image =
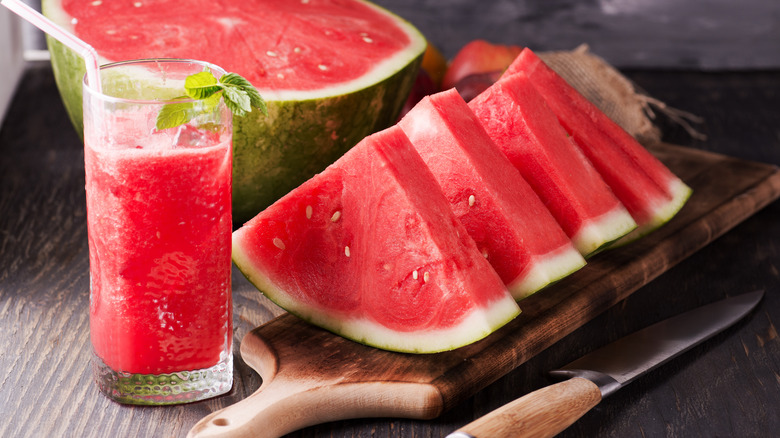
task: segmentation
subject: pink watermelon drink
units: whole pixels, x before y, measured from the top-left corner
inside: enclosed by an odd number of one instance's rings
[[[138,404],[167,404],[206,398],[229,391],[232,383],[231,271],[231,144],[232,122],[230,113],[222,102],[215,108],[200,107],[202,102],[193,102],[193,111],[203,113],[187,124],[163,130],[155,129],[155,119],[165,102],[150,99],[183,93],[183,78],[204,68],[200,63],[181,61],[120,63],[109,65],[102,72],[105,95],[84,88],[85,160],[91,283],[90,306],[90,328],[95,376],[102,391],[118,402]],[[164,82],[156,81],[158,72],[165,76]]]

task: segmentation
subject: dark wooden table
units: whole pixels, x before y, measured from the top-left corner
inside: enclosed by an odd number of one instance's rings
[[[181,437],[206,414],[244,398],[260,387],[259,377],[237,355],[232,393],[209,401],[173,407],[129,407],[116,404],[101,395],[92,382],[89,366],[88,311],[88,266],[82,145],[65,115],[48,64],[30,64],[0,130],[0,384],[0,437]],[[568,436],[659,437],[775,437],[780,429],[780,341],[776,327],[780,317],[780,203],[774,203],[531,360],[434,420],[364,419],[324,424],[297,432],[291,436],[439,437],[526,393],[550,383],[545,371],[561,366],[595,348],[650,323],[692,307],[741,292],[765,288],[767,295],[757,310],[744,321],[609,398],[561,435]],[[780,71],[712,73],[644,70],[625,73],[652,96],[706,119],[698,128],[707,135],[707,140],[694,140],[682,129],[661,118],[665,141],[780,166]],[[236,352],[245,333],[282,312],[260,295],[234,268],[235,326]]]

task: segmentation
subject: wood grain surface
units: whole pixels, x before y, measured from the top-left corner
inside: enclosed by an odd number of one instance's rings
[[[90,376],[88,326],[88,270],[82,147],[64,112],[48,65],[30,65],[0,131],[0,406],[0,437],[183,437],[198,421],[213,412],[247,398],[261,386],[261,379],[238,354],[244,335],[283,313],[234,271],[235,388],[226,396],[198,403],[160,408],[117,405],[99,394]],[[780,426],[780,378],[780,338],[775,325],[780,317],[780,203],[773,202],[718,239],[718,223],[688,231],[713,242],[675,265],[660,256],[649,262],[667,270],[661,277],[634,279],[645,285],[621,301],[617,296],[575,311],[590,321],[552,344],[550,331],[526,349],[541,351],[529,358],[510,352],[462,366],[464,374],[440,379],[440,385],[454,389],[442,394],[446,409],[433,419],[375,418],[330,422],[291,433],[296,437],[395,437],[442,436],[518,397],[548,384],[545,372],[566,363],[599,346],[653,322],[728,295],[762,288],[767,290],[765,301],[752,317],[609,398],[560,435],[564,437],[597,436],[631,437],[650,436],[771,436]],[[780,119],[780,76],[775,72],[705,74],[698,72],[633,71],[627,75],[655,97],[704,117],[707,122],[697,127],[710,137],[705,141],[694,140],[674,125],[664,126],[667,140],[692,146],[688,151],[708,169],[725,173],[706,190],[716,193],[747,189],[731,186],[730,173],[772,173],[773,167],[751,161],[780,165],[780,141],[776,121]],[[715,208],[716,217],[736,218],[762,206],[750,196],[738,196],[732,204]],[[542,311],[544,307],[573,293],[561,287],[524,304],[526,314]],[[745,158],[735,168],[711,161],[707,150]],[[497,381],[466,374],[476,368],[493,368]],[[631,254],[614,252],[598,259],[615,258],[614,263],[630,263]],[[682,175],[695,186],[706,177],[702,170]],[[708,208],[694,197],[684,211],[704,211]],[[456,379],[468,379],[472,387],[453,388]],[[606,305],[618,303],[599,314],[592,306]],[[642,251],[648,240],[638,242],[632,251]],[[665,156],[674,168],[676,158]],[[591,269],[589,275],[598,278],[600,273]],[[615,282],[616,289],[631,286]]]

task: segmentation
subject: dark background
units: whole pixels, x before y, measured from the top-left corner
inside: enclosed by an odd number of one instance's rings
[[[780,67],[780,2],[769,0],[554,0],[547,1],[515,0],[380,0],[376,2],[411,21],[450,57],[471,39],[480,38],[495,42],[528,46],[536,50],[571,49],[582,43],[588,43],[593,51],[618,67],[684,68],[708,69],[740,69]]]

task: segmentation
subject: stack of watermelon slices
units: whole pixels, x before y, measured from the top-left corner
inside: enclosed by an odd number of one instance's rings
[[[630,214],[615,196],[587,159],[577,148],[557,121],[555,114],[548,108],[543,97],[529,81],[523,73],[502,79],[469,102],[470,106],[495,142],[541,198],[583,255],[588,257],[634,229],[636,224]]]
[[[359,342],[390,350],[425,353],[447,350],[483,338],[519,314],[520,309],[495,271],[490,266],[453,212],[432,174],[401,129],[395,126],[367,137],[332,165],[272,205],[233,234],[233,259],[249,280],[280,306],[308,321]]]
[[[633,138],[540,59],[531,49],[525,48],[504,73],[501,80],[511,80],[520,73],[524,74],[537,90],[542,93],[547,104],[556,115],[561,125],[597,170],[616,196],[626,207],[638,225],[634,231],[622,239],[620,243],[626,243],[650,232],[667,222],[681,209],[691,194],[692,190]]]
[[[399,123],[435,177],[448,199],[451,207],[477,244],[480,250],[506,284],[515,298],[520,300],[584,266],[585,261],[543,202],[509,160],[497,147],[480,122],[454,88],[425,98],[416,105]]]
[[[233,233],[233,259],[248,279],[281,307],[320,327],[365,344],[394,351],[429,353],[457,348],[487,336],[519,314],[518,301],[584,266],[586,256],[654,229],[672,218],[690,196],[691,189],[580,95],[526,48],[499,81],[467,105],[454,89],[424,98],[395,126],[369,136],[325,170],[291,192]]]

